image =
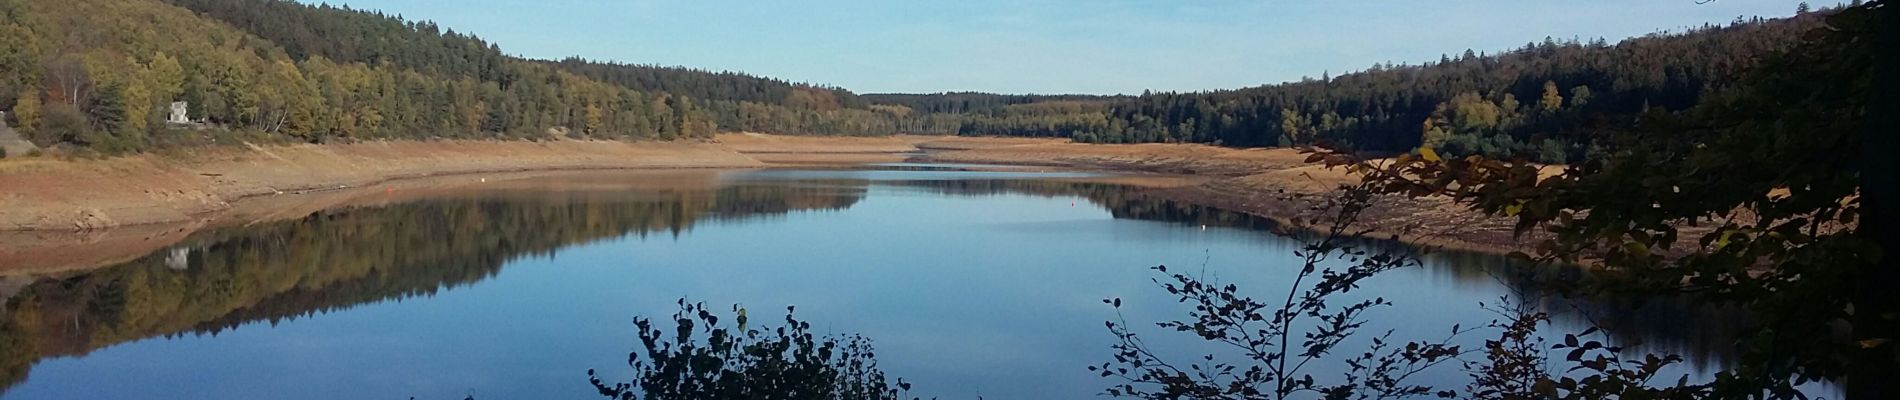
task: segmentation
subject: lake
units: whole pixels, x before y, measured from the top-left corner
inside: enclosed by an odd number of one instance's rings
[[[777,322],[775,312],[790,304],[820,333],[861,334],[874,339],[881,368],[916,385],[910,395],[945,398],[1090,398],[1113,383],[1084,369],[1112,359],[1104,321],[1126,317],[1162,348],[1188,360],[1214,347],[1152,328],[1151,322],[1184,317],[1186,310],[1155,284],[1155,265],[1200,271],[1265,298],[1284,296],[1299,243],[1274,234],[1272,221],[1145,196],[1141,189],[1089,181],[1094,174],[907,169],[900,171],[783,170],[661,173],[591,173],[545,183],[486,182],[428,195],[357,203],[296,218],[208,230],[170,248],[128,263],[55,276],[9,277],[0,339],[0,399],[133,398],[196,399],[300,398],[485,399],[596,397],[584,373],[590,368],[616,379],[628,378],[627,353],[640,346],[630,321],[637,315],[665,319],[683,297],[720,311],[738,303],[752,310],[754,321]],[[1374,277],[1360,294],[1383,296],[1397,305],[1374,311],[1367,335],[1394,328],[1398,339],[1439,339],[1455,324],[1474,327],[1497,317],[1482,307],[1517,287],[1500,272],[1523,268],[1493,257],[1445,253],[1426,256],[1425,266]],[[1688,359],[1678,372],[1699,375],[1726,362],[1727,341],[1746,318],[1659,301],[1635,311],[1610,302],[1545,301],[1560,331],[1581,331],[1586,316],[1605,320],[1621,339],[1645,342],[1641,349],[1681,354]],[[1463,387],[1454,365],[1421,377],[1422,383]],[[1122,316],[1101,301],[1111,297],[1124,299]],[[1459,339],[1473,344],[1491,334],[1483,332]]]

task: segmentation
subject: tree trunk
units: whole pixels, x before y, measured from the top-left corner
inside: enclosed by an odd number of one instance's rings
[[[1859,400],[1900,398],[1900,324],[1900,76],[1900,59],[1900,14],[1891,0],[1875,5],[1873,83],[1862,134],[1862,166],[1860,171],[1863,214],[1859,230],[1882,248],[1883,256],[1859,280],[1855,302],[1854,338],[1863,346],[1853,358],[1846,381],[1847,399]]]

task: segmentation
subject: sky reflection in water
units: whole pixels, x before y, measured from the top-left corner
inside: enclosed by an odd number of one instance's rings
[[[1124,297],[1128,320],[1137,324],[1175,317],[1184,311],[1151,282],[1153,265],[1200,269],[1266,297],[1283,293],[1297,243],[1268,234],[1268,221],[1146,198],[1125,187],[1046,180],[1090,174],[932,171],[762,171],[726,175],[716,182],[665,188],[474,192],[384,206],[325,212],[303,219],[202,234],[187,242],[183,265],[170,252],[70,277],[40,279],[9,299],[0,330],[0,382],[6,399],[155,398],[585,398],[593,395],[583,372],[593,367],[612,377],[626,377],[625,354],[637,345],[630,322],[633,315],[667,316],[680,296],[719,306],[740,303],[765,316],[791,303],[822,332],[861,333],[875,339],[884,369],[917,384],[916,395],[950,398],[1091,398],[1109,383],[1083,369],[1109,359],[1112,339],[1101,323],[1116,317],[1102,298]],[[1455,323],[1480,324],[1494,317],[1477,306],[1510,291],[1484,271],[1500,261],[1489,257],[1436,255],[1423,267],[1375,278],[1365,292],[1399,304],[1374,314],[1373,332],[1396,327],[1399,338],[1437,338]],[[1624,315],[1625,333],[1706,366],[1719,362],[1732,318],[1663,308]],[[1209,347],[1157,331],[1148,335],[1186,359]],[[1553,310],[1565,328],[1580,326],[1568,306]],[[1462,386],[1449,367],[1425,380]]]

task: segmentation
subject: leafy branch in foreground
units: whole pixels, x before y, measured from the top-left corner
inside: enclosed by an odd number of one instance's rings
[[[1215,354],[1202,355],[1202,363],[1177,364],[1156,353],[1125,321],[1106,323],[1117,339],[1115,360],[1089,369],[1124,381],[1106,390],[1108,395],[1150,398],[1259,398],[1282,399],[1307,392],[1329,399],[1382,399],[1431,394],[1431,387],[1406,383],[1406,379],[1431,367],[1454,360],[1464,351],[1449,340],[1463,331],[1454,326],[1451,335],[1439,342],[1412,342],[1396,346],[1389,342],[1391,330],[1373,338],[1363,353],[1342,360],[1347,370],[1340,382],[1321,383],[1307,371],[1310,364],[1325,358],[1364,327],[1366,311],[1392,304],[1381,297],[1336,306],[1331,298],[1356,290],[1363,281],[1386,271],[1420,265],[1415,255],[1399,251],[1367,252],[1356,242],[1361,233],[1348,230],[1371,200],[1371,191],[1353,187],[1320,208],[1335,210],[1323,235],[1310,241],[1295,254],[1304,261],[1283,299],[1259,300],[1240,294],[1240,287],[1181,273],[1171,274],[1169,282],[1155,281],[1181,302],[1195,304],[1189,320],[1156,323],[1162,329],[1189,333],[1238,351],[1244,358],[1233,362]],[[1119,310],[1120,299],[1104,300]],[[1167,274],[1165,265],[1154,269]],[[1328,267],[1343,262],[1344,268]]]
[[[1395,343],[1392,330],[1370,338],[1368,344],[1339,361],[1343,366],[1340,380],[1322,383],[1306,370],[1341,349],[1367,322],[1366,311],[1392,305],[1380,296],[1335,307],[1329,299],[1348,293],[1378,274],[1420,264],[1413,250],[1387,246],[1368,251],[1360,238],[1367,232],[1350,229],[1372,199],[1371,183],[1342,188],[1340,196],[1317,208],[1331,219],[1314,218],[1309,224],[1325,223],[1324,234],[1310,237],[1296,254],[1303,263],[1283,299],[1257,300],[1241,293],[1241,287],[1183,273],[1170,273],[1168,281],[1155,280],[1180,302],[1194,305],[1188,320],[1156,323],[1161,329],[1190,333],[1203,340],[1223,345],[1241,355],[1239,361],[1213,353],[1202,355],[1197,363],[1179,363],[1153,349],[1124,319],[1105,324],[1116,339],[1114,360],[1088,369],[1121,381],[1106,390],[1108,395],[1160,399],[1384,399],[1426,396],[1495,400],[1564,399],[1699,399],[1712,397],[1712,384],[1690,384],[1686,375],[1670,386],[1650,386],[1667,366],[1681,362],[1675,355],[1644,355],[1643,359],[1625,360],[1623,348],[1603,341],[1609,335],[1595,327],[1576,334],[1566,334],[1561,344],[1549,345],[1539,331],[1549,324],[1549,315],[1535,309],[1523,294],[1500,299],[1509,308],[1488,308],[1503,318],[1473,328],[1453,323],[1448,335],[1437,341]],[[1430,369],[1455,361],[1471,379],[1462,392],[1413,383],[1409,379]],[[1453,340],[1479,329],[1498,332],[1478,350],[1466,350]],[[1550,351],[1563,352],[1570,367],[1559,372],[1551,368]],[[1103,300],[1119,310],[1121,299]],[[1165,265],[1154,269],[1168,275]],[[1467,358],[1481,352],[1482,359]]]
[[[1486,308],[1503,318],[1488,323],[1486,327],[1498,331],[1496,338],[1484,340],[1483,347],[1484,360],[1466,360],[1464,367],[1471,380],[1462,396],[1469,399],[1506,400],[1685,399],[1709,398],[1710,384],[1690,384],[1687,375],[1682,375],[1673,385],[1659,387],[1650,385],[1667,366],[1681,363],[1680,356],[1647,354],[1638,360],[1624,360],[1625,347],[1603,342],[1610,336],[1597,323],[1579,333],[1564,335],[1561,343],[1550,345],[1538,330],[1550,323],[1549,315],[1536,309],[1528,298],[1520,292],[1516,297],[1505,296]],[[1572,366],[1560,372],[1553,371],[1547,349],[1565,353],[1564,360]]]
[[[1850,399],[1891,399],[1900,394],[1900,292],[1892,289],[1900,283],[1900,168],[1895,168],[1894,94],[1891,67],[1896,63],[1892,43],[1900,43],[1900,12],[1886,1],[1872,1],[1828,16],[1796,49],[1763,60],[1736,85],[1681,113],[1649,112],[1629,131],[1615,132],[1597,143],[1603,153],[1550,177],[1525,159],[1443,158],[1428,149],[1378,164],[1364,162],[1343,151],[1312,157],[1368,175],[1380,193],[1449,197],[1474,210],[1516,219],[1518,232],[1547,231],[1529,255],[1540,261],[1596,263],[1602,280],[1589,288],[1638,297],[1687,293],[1711,302],[1743,306],[1759,318],[1759,324],[1736,344],[1743,357],[1738,365],[1716,376],[1715,398],[1805,398],[1797,386],[1816,381],[1842,382]]]
[[[721,327],[719,318],[702,304],[678,300],[679,310],[672,317],[677,326],[671,333],[662,330],[649,318],[634,319],[645,352],[630,352],[628,362],[636,374],[632,382],[607,383],[591,369],[587,371],[592,385],[605,397],[623,400],[648,399],[758,399],[893,400],[902,398],[912,385],[900,379],[891,380],[878,368],[870,339],[860,336],[820,337],[810,332],[810,323],[794,318],[793,307],[787,306],[784,327],[749,330],[745,308],[733,306],[737,328]]]

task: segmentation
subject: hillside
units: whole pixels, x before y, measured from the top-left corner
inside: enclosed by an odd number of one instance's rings
[[[561,71],[620,88],[645,93],[661,93],[693,100],[696,107],[708,110],[721,130],[801,134],[888,134],[893,128],[890,115],[871,113],[855,94],[840,88],[815,86],[733,72],[714,72],[688,68],[592,61],[576,56],[557,61],[524,59],[505,55],[499,47],[469,33],[443,29],[429,21],[409,21],[376,12],[279,0],[167,0],[168,2],[231,25],[284,47],[291,57],[301,62],[316,57],[375,65],[386,63],[414,70],[474,78],[506,88],[530,78],[517,71],[522,68]],[[573,121],[556,121],[556,125],[574,127]],[[561,100],[558,96],[537,101]]]
[[[1822,10],[1780,19],[1756,19],[1629,39],[1618,43],[1549,39],[1494,56],[1467,52],[1422,65],[1376,65],[1368,70],[1289,83],[1222,91],[1111,96],[956,93],[859,95],[847,90],[736,73],[593,61],[577,57],[556,61],[518,58],[473,34],[375,12],[281,0],[78,0],[54,2],[0,1],[0,110],[9,110],[12,124],[38,145],[116,154],[156,147],[245,142],[275,143],[438,138],[547,138],[648,139],[707,138],[716,132],[843,135],[942,134],[1071,138],[1085,143],[1192,142],[1247,147],[1337,143],[1365,150],[1405,151],[1425,144],[1450,154],[1524,154],[1553,163],[1589,157],[1603,133],[1629,128],[1644,112],[1684,110],[1723,88],[1763,57],[1785,51],[1805,32],[1821,26]],[[173,101],[186,102],[190,124],[166,122]]]
[[[1284,146],[1331,142],[1368,150],[1403,151],[1427,144],[1453,154],[1530,152],[1555,163],[1585,155],[1599,131],[1624,129],[1646,111],[1678,112],[1699,103],[1705,94],[1722,90],[1763,58],[1789,50],[1807,32],[1823,26],[1823,16],[1836,10],[1823,10],[1777,19],[1738,19],[1726,25],[1708,25],[1680,32],[1659,33],[1618,42],[1545,39],[1512,51],[1487,55],[1469,50],[1420,65],[1377,64],[1366,70],[1259,87],[1191,93],[1146,93],[1137,97],[1094,99],[1092,106],[1059,112],[1003,114],[993,110],[1020,108],[1029,104],[1076,100],[1059,98],[972,97],[967,94],[866,96],[872,103],[899,104],[924,109],[920,104],[938,105],[930,109],[969,117],[958,133],[969,135],[1062,136],[1086,142],[1192,142],[1244,146]],[[975,101],[979,106],[957,107]]]
[[[568,61],[546,62],[503,56],[499,48],[476,37],[369,12],[273,0],[77,1],[51,2],[0,0],[0,110],[9,110],[12,124],[37,144],[118,154],[153,147],[245,142],[315,142],[368,139],[591,137],[609,139],[707,138],[717,129],[799,133],[889,133],[889,121],[855,103],[848,92],[747,76],[680,69]],[[166,122],[173,101],[188,103],[187,123]]]
[[[15,110],[15,125],[43,146],[59,143],[111,153],[162,145],[247,141],[326,141],[338,139],[515,138],[561,134],[619,138],[707,137],[713,132],[712,116],[685,97],[629,90],[528,63],[505,60],[480,61],[480,41],[463,41],[460,49],[429,53],[428,58],[461,64],[464,68],[413,68],[403,58],[376,56],[401,46],[365,50],[368,60],[329,59],[313,48],[297,47],[297,58],[283,46],[181,8],[157,1],[86,0],[51,2],[4,0],[6,29],[17,34],[9,52],[19,56],[0,70],[16,79],[6,85],[0,104]],[[190,124],[167,123],[170,102],[188,102]],[[346,34],[330,37],[340,43],[351,43]]]

